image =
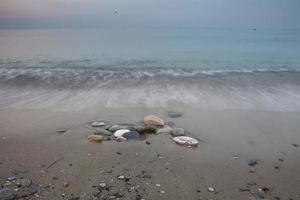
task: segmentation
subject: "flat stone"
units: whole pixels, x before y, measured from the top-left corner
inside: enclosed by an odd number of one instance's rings
[[[72,198],[68,198],[68,200],[80,200],[80,197],[70,197]]]
[[[106,125],[106,122],[102,121],[94,121],[96,122],[93,122],[92,121],[91,126],[96,127],[101,127]]]
[[[158,130],[157,133],[160,134],[165,133],[169,134],[171,132],[172,128],[166,125],[165,127]]]
[[[212,187],[208,187],[208,191],[210,192],[214,192],[216,190]]]
[[[164,126],[164,121],[160,118],[156,116],[152,115],[149,115],[144,118],[144,123],[148,125]]]
[[[0,189],[0,200],[13,200],[15,197],[12,190],[11,190],[7,188],[2,188],[4,189]]]
[[[98,135],[111,136],[113,133],[105,129],[98,129],[96,130],[95,130],[94,134]]]
[[[197,139],[191,137],[185,136],[176,136],[178,137],[173,137],[172,141],[173,140],[176,143],[180,145],[184,145],[190,147],[196,147],[198,144],[199,143]]]
[[[183,128],[173,128],[170,132],[170,134],[174,137],[180,136],[184,136],[185,134],[185,132]]]
[[[69,129],[64,128],[63,128],[56,129],[56,132],[61,133],[63,133],[67,131]]]
[[[294,143],[295,144],[291,144],[295,147],[299,147],[299,145]]]

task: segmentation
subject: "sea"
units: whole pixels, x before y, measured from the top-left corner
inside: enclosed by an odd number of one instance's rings
[[[49,29],[0,29],[0,109],[12,108],[31,109],[47,109],[57,111],[77,112],[97,110],[103,108],[142,107],[177,108],[188,106],[196,109],[215,110],[260,110],[294,112],[300,111],[300,29],[279,29],[193,28],[113,28]]]

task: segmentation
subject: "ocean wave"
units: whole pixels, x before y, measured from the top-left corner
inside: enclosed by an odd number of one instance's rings
[[[95,87],[103,85],[117,86],[129,83],[134,86],[134,83],[143,84],[149,84],[149,82],[154,82],[150,84],[193,84],[191,85],[202,84],[225,86],[231,85],[242,86],[263,86],[285,84],[300,85],[300,71],[283,69],[273,70],[264,69],[248,70],[206,70],[179,68],[154,68],[150,69],[128,68],[116,68],[112,69],[94,68],[40,68],[23,68],[0,68],[0,87],[42,87],[58,89],[79,89],[89,87]]]
[[[102,68],[28,68],[16,67],[2,68],[0,70],[0,108],[7,107],[14,107],[44,109],[51,109],[63,111],[85,111],[98,109],[102,107],[120,107],[137,106],[156,107],[191,106],[195,108],[214,109],[248,109],[271,110],[300,111],[300,72],[295,70],[269,70],[265,69],[257,70],[207,70],[180,68],[154,68],[150,69],[130,68],[116,68],[112,69]]]

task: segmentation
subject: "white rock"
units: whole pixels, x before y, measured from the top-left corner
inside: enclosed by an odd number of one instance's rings
[[[128,132],[130,132],[130,130],[126,129],[121,129],[116,131],[115,130],[114,137],[119,138],[124,138],[123,135]]]
[[[210,192],[214,192],[216,190],[212,187],[208,187],[208,191]]]

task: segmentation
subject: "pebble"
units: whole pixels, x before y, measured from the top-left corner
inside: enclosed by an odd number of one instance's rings
[[[70,197],[72,198],[68,198],[68,200],[80,200],[80,197]]]
[[[2,188],[4,189],[0,189],[0,200],[11,200],[15,199],[15,197],[12,190],[11,190],[7,188]]]
[[[95,130],[94,134],[98,135],[111,136],[113,133],[105,129],[98,129],[96,130]]]
[[[152,144],[148,141],[146,141],[145,144],[149,145]]]
[[[291,144],[295,147],[299,147],[299,145],[294,143],[295,144]]]
[[[115,132],[122,129],[134,130],[134,129],[133,125],[116,125],[116,124],[111,126],[107,129],[110,130],[108,131]]]
[[[119,180],[124,180],[125,178],[125,176],[123,175],[121,175],[119,176],[118,177]]]
[[[156,127],[152,125],[135,125],[135,127],[136,131],[140,133],[141,134],[155,134],[156,132]]]
[[[61,129],[57,129],[56,132],[61,133],[63,133],[67,131],[69,129],[63,128],[59,128]]]
[[[96,135],[92,134],[94,135],[90,135],[86,138],[90,141],[95,142],[101,142],[103,140],[103,136],[99,135]]]
[[[241,187],[238,189],[242,192],[247,192],[245,191],[249,192],[250,190],[251,189],[247,186],[243,187]]]
[[[208,187],[208,191],[210,192],[214,192],[216,190],[212,187]]]
[[[148,125],[164,126],[164,121],[160,118],[156,116],[152,115],[149,115],[144,118],[144,123]]]
[[[257,160],[251,160],[249,161],[248,162],[249,167],[250,166],[254,166],[258,164]]]
[[[91,126],[95,127],[99,127],[107,125],[106,124],[106,122],[102,121],[94,121],[96,122],[92,122],[91,125]]]
[[[173,118],[178,118],[182,116],[183,114],[181,112],[175,111],[167,111],[167,113],[168,117]]]
[[[105,188],[107,186],[105,182],[103,182],[98,185],[102,188]]]
[[[198,144],[198,140],[191,137],[183,136],[176,136],[178,137],[173,137],[173,141],[178,144],[180,145],[184,145],[190,147],[194,146],[195,148]]]
[[[172,128],[166,125],[165,127],[158,130],[157,132],[158,134],[165,133],[169,134],[171,132]]]
[[[128,132],[130,132],[130,130],[126,129],[122,129],[115,131],[114,136],[114,137],[118,138],[122,138],[123,139],[124,138],[126,141],[126,138],[123,137],[123,135]]]
[[[174,137],[180,136],[184,136],[185,134],[185,132],[183,128],[173,128],[170,132],[170,134]]]
[[[156,184],[156,187],[160,187],[161,185],[160,184]]]
[[[70,182],[66,181],[63,183],[64,188],[66,188],[70,186]]]
[[[161,194],[165,194],[165,191],[161,190],[163,191],[160,191]]]
[[[123,136],[124,138],[129,139],[136,139],[140,138],[140,134],[138,132],[134,131],[130,131],[123,134]]]

